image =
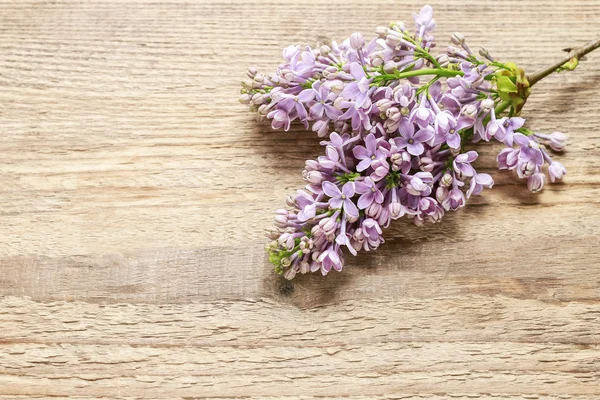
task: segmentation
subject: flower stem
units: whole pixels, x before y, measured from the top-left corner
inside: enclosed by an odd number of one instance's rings
[[[572,49],[566,49],[570,53],[561,60],[554,64],[548,67],[538,71],[528,76],[528,80],[531,87],[536,83],[547,76],[560,69],[567,63],[575,59],[577,63],[583,56],[600,47],[600,39],[591,41],[584,45],[580,47]]]
[[[377,83],[386,81],[391,80],[395,80],[412,77],[427,75],[434,75],[440,77],[449,77],[462,76],[465,74],[461,71],[444,68],[432,68],[428,69],[423,69],[415,70],[404,72],[399,72],[391,74],[385,74],[374,77],[374,82]]]

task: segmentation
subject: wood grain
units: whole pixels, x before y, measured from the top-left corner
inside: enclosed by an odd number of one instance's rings
[[[0,399],[33,398],[374,399],[557,399],[594,400],[600,397],[600,128],[598,121],[600,54],[590,54],[576,71],[552,76],[537,85],[524,111],[530,128],[570,133],[569,149],[560,159],[570,171],[564,182],[533,196],[511,174],[495,171],[496,146],[482,147],[479,168],[494,175],[496,186],[438,225],[419,228],[400,220],[387,231],[387,242],[375,253],[347,259],[347,268],[340,275],[300,277],[291,283],[274,277],[265,257],[263,231],[271,225],[273,211],[284,204],[285,195],[300,187],[304,160],[321,154],[317,138],[297,127],[290,133],[274,133],[237,103],[240,82],[248,65],[271,71],[281,59],[281,49],[291,43],[311,44],[344,37],[355,31],[372,32],[374,27],[398,19],[409,20],[421,2],[331,1],[75,1],[0,1],[0,327]],[[472,47],[485,46],[499,59],[515,61],[531,72],[561,57],[561,49],[588,41],[600,33],[600,3],[594,0],[465,1],[433,1],[440,48],[455,29],[464,33]]]

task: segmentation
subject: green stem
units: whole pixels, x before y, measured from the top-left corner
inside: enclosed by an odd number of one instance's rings
[[[386,74],[377,76],[373,79],[375,83],[383,82],[391,80],[395,80],[412,77],[428,75],[434,75],[440,77],[447,77],[464,76],[464,73],[461,71],[453,70],[445,68],[431,68],[429,69],[423,69],[415,70],[404,72],[399,72],[392,74]]]

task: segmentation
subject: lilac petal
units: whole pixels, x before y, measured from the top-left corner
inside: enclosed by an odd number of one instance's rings
[[[533,157],[532,157],[534,161],[537,165],[542,166],[544,162],[542,152],[539,150],[534,150]]]
[[[306,103],[309,102],[314,99],[315,95],[317,94],[315,90],[313,89],[306,89],[301,92],[298,96],[298,101],[302,103]]]
[[[491,187],[494,183],[493,179],[492,178],[489,174],[485,173],[480,173],[482,174],[477,174],[474,178],[477,183],[484,186],[489,187]]]
[[[372,160],[368,157],[364,159],[356,166],[356,170],[359,172],[361,172],[367,169],[371,164]]]
[[[369,156],[375,153],[377,149],[377,142],[375,136],[372,134],[370,134],[366,136],[365,141],[366,148],[369,152]]]
[[[379,191],[373,192],[375,193],[375,197],[374,201],[379,204],[381,204],[384,200],[384,196],[382,192],[378,190]]]
[[[332,145],[337,148],[342,147],[343,143],[343,141],[339,134],[336,132],[332,132],[330,136],[330,140]]]
[[[342,188],[342,193],[349,198],[351,198],[355,193],[355,187],[354,182],[348,182],[344,184]]]
[[[340,96],[346,99],[354,99],[358,97],[361,93],[358,83],[354,82],[350,82],[352,83],[347,84],[343,91],[341,92]]]
[[[370,190],[367,191],[367,192],[361,195],[358,201],[358,208],[361,209],[365,209],[368,207],[373,203],[374,199],[374,194],[375,193]]]
[[[350,64],[350,74],[357,80],[359,80],[366,77],[366,74],[362,66],[358,63],[355,62]]]
[[[473,179],[470,184],[468,191],[467,189],[466,197],[469,198],[474,194],[476,195],[475,190],[478,189],[478,185],[480,187],[474,179]]]
[[[354,131],[358,131],[358,129],[362,124],[361,117],[358,111],[352,116],[351,124],[353,132]]]
[[[471,150],[466,153],[466,161],[470,163],[474,161],[478,158],[478,153],[475,151]]]
[[[296,103],[295,108],[298,115],[298,119],[299,117],[300,121],[303,121],[307,119],[307,112],[305,108],[302,104],[298,103]]]
[[[355,187],[356,193],[361,194],[363,194],[371,191],[372,185],[362,182],[355,182]]]
[[[304,222],[316,216],[316,204],[314,203],[303,208],[298,214],[298,219],[300,222]]]
[[[458,120],[455,129],[457,131],[463,130],[463,129],[472,127],[476,121],[472,118],[466,117],[465,116],[461,116]]]
[[[433,138],[434,134],[434,129],[429,126],[427,127],[419,130],[413,137],[413,138],[416,142],[420,142],[422,143],[427,142]]]
[[[314,199],[312,195],[311,195],[307,192],[303,190],[298,190],[295,199],[296,204],[301,208],[303,208],[307,206],[308,205],[313,204],[315,200]]]
[[[414,133],[414,127],[413,123],[410,122],[408,118],[402,118],[399,124],[399,131],[403,138],[409,139],[413,137]]]
[[[371,153],[363,146],[357,146],[352,149],[354,156],[358,159],[364,160],[365,159],[370,159]]]
[[[454,149],[458,149],[460,148],[461,140],[460,135],[457,133],[453,133],[455,134],[451,134],[446,137],[446,142],[448,146]]]
[[[428,91],[430,95],[435,102],[439,101],[439,100],[441,96],[441,90],[442,86],[440,81],[436,81],[433,85],[430,86]]]
[[[509,128],[514,131],[515,130],[520,128],[524,125],[525,121],[525,119],[520,117],[513,117],[509,119]]]
[[[310,108],[310,112],[311,116],[317,119],[318,119],[322,118],[324,110],[324,105],[321,103],[316,103]]]
[[[400,149],[401,149],[405,148],[408,144],[408,140],[403,137],[397,137],[393,139],[396,146],[397,147]]]
[[[355,204],[354,203],[351,199],[347,198],[344,202],[344,210],[349,216],[353,217],[357,217],[359,216],[359,212]]]
[[[525,147],[529,145],[529,143],[530,139],[526,136],[520,133],[516,133],[513,137],[513,141],[520,146]]]
[[[340,197],[335,197],[337,198],[332,198],[329,200],[329,204],[331,208],[336,209],[338,209],[342,207],[343,201]]]
[[[325,152],[327,156],[330,160],[336,163],[339,162],[340,159],[338,151],[332,146],[327,146]]]
[[[408,144],[407,149],[408,153],[415,156],[421,155],[424,151],[424,145],[419,142],[415,142],[411,144]]]
[[[457,166],[460,172],[465,176],[473,176],[475,172],[474,168],[469,164],[467,163],[457,163]]]
[[[346,120],[352,118],[357,113],[357,109],[352,105],[351,107],[347,109],[345,113],[338,117],[338,120]]]
[[[356,97],[355,102],[357,108],[366,108],[370,107],[370,100],[367,92],[362,92]]]
[[[436,117],[436,123],[439,131],[444,133],[448,131],[449,130],[450,122],[453,118],[449,113],[445,112],[440,112]]]
[[[324,107],[326,115],[331,119],[335,121],[336,120],[342,115],[342,111],[341,111],[334,107],[330,105],[324,103]]]
[[[326,195],[332,198],[341,197],[341,192],[337,186],[333,183],[329,181],[324,181],[322,184],[323,190]]]

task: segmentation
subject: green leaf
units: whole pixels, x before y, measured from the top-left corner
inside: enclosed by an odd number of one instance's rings
[[[498,92],[501,93],[515,93],[519,92],[517,87],[508,76],[498,76],[497,79],[497,84]]]

